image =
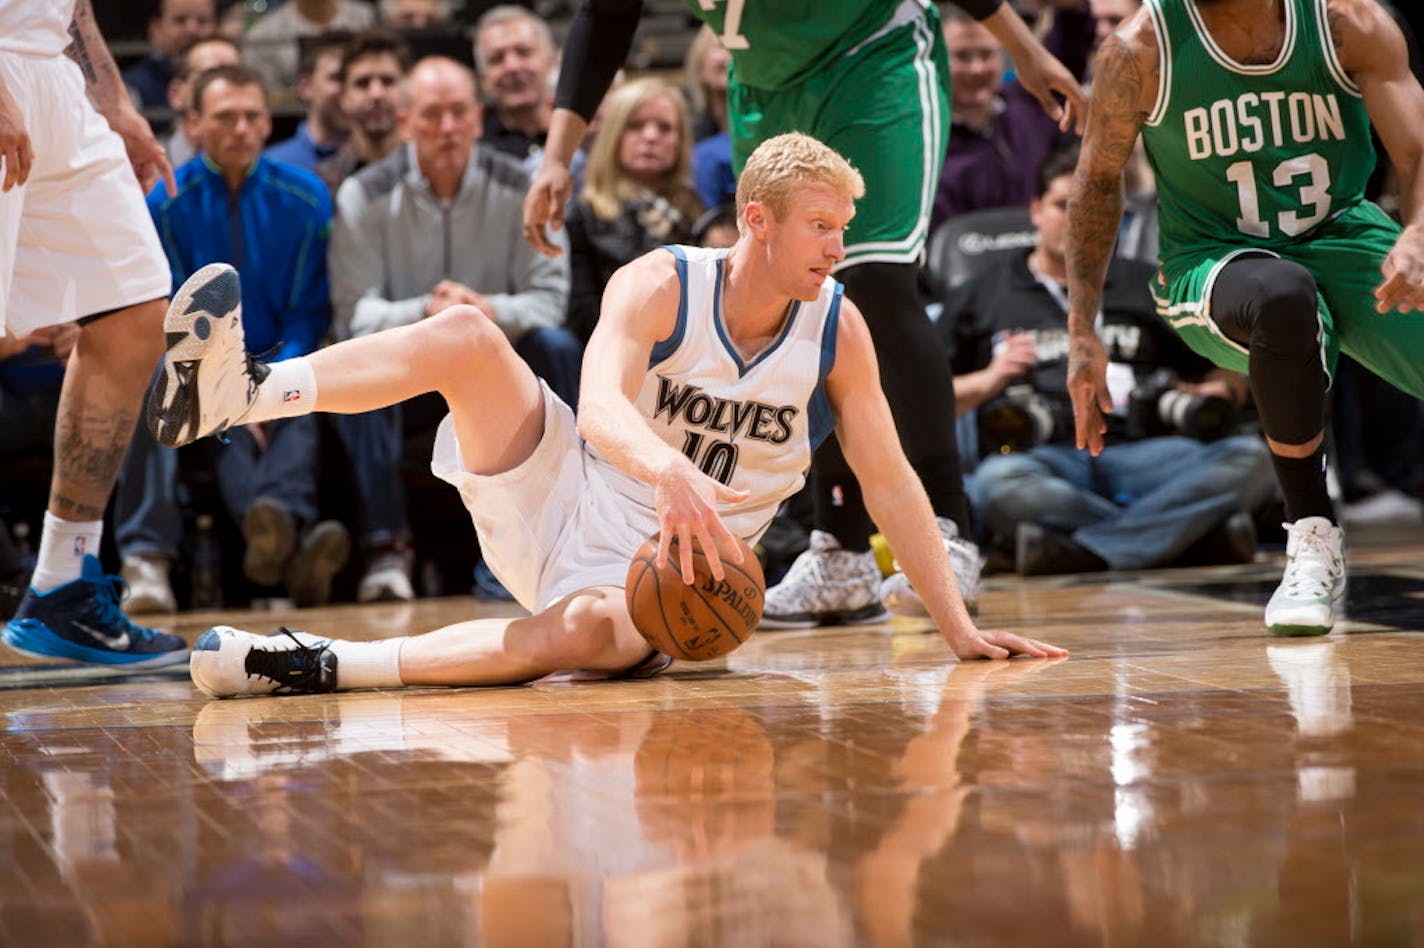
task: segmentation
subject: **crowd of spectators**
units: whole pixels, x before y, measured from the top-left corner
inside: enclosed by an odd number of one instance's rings
[[[231,262],[242,276],[246,336],[252,355],[271,361],[307,354],[324,343],[414,322],[457,302],[475,303],[501,329],[550,388],[576,405],[582,347],[597,320],[602,290],[615,269],[653,247],[682,241],[719,245],[735,234],[735,185],[727,127],[727,54],[710,30],[688,31],[684,70],[615,84],[573,168],[580,187],[555,238],[568,251],[553,260],[531,251],[520,232],[522,198],[549,131],[559,56],[555,29],[530,7],[440,0],[284,0],[255,17],[253,4],[216,0],[156,0],[148,23],[146,52],[125,58],[130,93],[161,134],[177,174],[177,194],[155,189],[148,201],[177,285],[206,263]],[[429,510],[428,444],[440,411],[417,400],[409,406],[317,423],[316,417],[234,429],[227,441],[172,452],[138,431],[112,509],[114,541],[135,611],[171,611],[186,604],[196,519],[216,519],[231,557],[227,584],[232,599],[287,596],[301,605],[348,597],[371,602],[475,588],[490,597],[503,593],[487,571],[451,570],[435,537],[474,547],[458,505]],[[942,8],[953,83],[953,130],[934,209],[933,227],[1008,205],[1035,229],[1061,213],[1039,171],[1066,137],[1017,82],[992,33],[947,4]],[[970,286],[951,287],[930,271],[926,295],[959,374],[958,399],[968,418],[1054,357],[1025,339],[1054,337],[1044,326],[1018,325],[1014,292],[1056,299],[1034,254],[1022,248]],[[1017,501],[1068,491],[1046,448],[991,459],[972,491],[985,542],[1001,541],[1023,572],[1158,564],[1115,552],[1141,544],[1104,542],[1089,527],[1133,505],[1126,495],[1081,502],[1078,519],[1045,517]],[[64,328],[0,343],[0,577],[23,571],[26,533],[42,512],[52,414],[72,338]],[[1136,0],[1041,0],[1017,3],[1064,64],[1089,83],[1092,48],[1137,8]],[[1129,170],[1118,282],[1143,285],[1123,319],[1156,339],[1144,280],[1156,258],[1152,173],[1143,160]],[[1421,452],[1380,463],[1369,430],[1347,417],[1341,464],[1352,499],[1387,485],[1418,509]],[[1416,402],[1350,386],[1343,412],[1385,409],[1398,418],[1385,431],[1420,429]],[[1222,503],[1216,526],[1266,503],[1254,493]],[[1257,476],[1260,458],[1247,437],[1229,465]],[[1169,562],[1199,537],[1183,536],[1158,561]],[[1239,386],[1234,394],[1249,418],[1249,394]],[[1206,371],[1172,355],[1173,368]]]

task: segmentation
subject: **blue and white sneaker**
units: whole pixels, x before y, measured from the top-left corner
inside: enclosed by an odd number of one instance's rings
[[[153,668],[181,663],[188,658],[187,645],[181,637],[134,624],[119,608],[126,585],[120,577],[105,574],[97,557],[89,554],[83,558],[81,577],[42,594],[29,587],[13,618],[4,626],[3,641],[14,651],[37,658],[60,658],[87,663],[132,668]]]
[[[195,686],[209,697],[220,698],[254,695],[327,693],[337,689],[337,656],[328,648],[332,640],[282,627],[269,636],[260,636],[228,626],[216,626],[205,631],[194,643],[189,675]]]
[[[237,271],[227,264],[209,264],[188,278],[172,299],[164,323],[167,349],[160,371],[148,389],[146,415],[148,426],[157,442],[174,448],[241,424],[255,400],[257,388],[271,370],[247,353],[241,319],[240,284]]]

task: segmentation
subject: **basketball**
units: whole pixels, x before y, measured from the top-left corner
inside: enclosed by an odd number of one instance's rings
[[[666,566],[660,570],[656,564],[658,541],[656,534],[637,551],[629,568],[625,590],[627,605],[635,626],[651,646],[677,660],[707,661],[731,652],[749,637],[761,618],[766,584],[761,567],[752,549],[739,539],[744,559],[740,565],[723,558],[724,580],[713,579],[707,559],[700,547],[693,552],[695,583],[686,585],[680,576],[678,542],[673,539]]]

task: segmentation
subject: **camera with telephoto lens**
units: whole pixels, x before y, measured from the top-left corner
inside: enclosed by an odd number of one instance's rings
[[[1177,389],[1178,377],[1172,370],[1163,368],[1155,371],[1140,382],[1129,395],[1127,417],[1127,435],[1132,440],[1165,435],[1182,435],[1206,442],[1216,440],[1235,433],[1239,422],[1238,408],[1232,400],[1220,396],[1194,394]]]
[[[986,403],[977,410],[977,422],[980,457],[1026,450],[1036,446],[1071,435],[1074,425],[1071,406],[1045,397],[1026,384],[1008,386],[1001,396]]]

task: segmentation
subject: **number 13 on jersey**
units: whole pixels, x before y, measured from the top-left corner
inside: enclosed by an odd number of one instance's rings
[[[1294,210],[1282,210],[1275,215],[1277,228],[1287,236],[1296,236],[1308,230],[1326,217],[1332,204],[1329,165],[1321,155],[1313,153],[1284,160],[1277,164],[1271,175],[1272,184],[1279,189],[1289,187],[1301,175],[1308,179],[1298,188],[1298,200],[1302,210],[1310,210],[1303,216]],[[1240,210],[1236,223],[1239,230],[1246,235],[1265,238],[1270,236],[1270,224],[1262,218],[1255,166],[1251,160],[1241,160],[1230,165],[1225,172],[1226,179],[1236,185]]]
[[[749,48],[749,41],[740,31],[746,0],[725,0],[727,9],[723,21],[723,27],[718,39],[728,51],[745,50]],[[700,8],[704,11],[712,11],[722,0],[698,0]]]

